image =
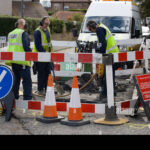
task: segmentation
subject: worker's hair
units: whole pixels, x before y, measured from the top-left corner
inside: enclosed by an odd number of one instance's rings
[[[22,18],[21,18],[16,21],[18,22],[15,22],[15,27],[17,28],[20,22],[24,27],[26,25],[26,21]]]
[[[49,16],[45,16],[41,19],[40,23],[40,26],[43,26],[44,22],[48,17],[49,19]]]
[[[87,27],[89,26],[91,28],[96,29],[96,27],[97,23],[95,21],[91,20],[89,22],[88,20]]]

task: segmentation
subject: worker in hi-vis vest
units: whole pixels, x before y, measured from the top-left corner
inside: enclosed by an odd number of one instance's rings
[[[87,24],[87,28],[92,32],[96,32],[98,39],[98,43],[99,47],[96,51],[96,53],[108,54],[111,53],[118,53],[119,51],[118,47],[114,38],[112,34],[108,28],[104,24],[100,23],[100,25],[98,24],[94,21],[89,21]],[[104,73],[103,82],[102,93],[101,91],[100,96],[99,98],[101,102],[107,102],[107,95],[106,78],[106,72],[104,68]],[[114,89],[114,94],[116,97],[115,84],[115,67],[113,64],[113,73]]]
[[[26,100],[31,100],[32,98],[32,87],[31,70],[30,72],[31,66],[31,62],[29,61],[6,61],[6,64],[12,66],[12,68],[15,78],[14,91],[15,99],[18,99],[19,97],[19,90],[21,78],[22,78],[23,90],[23,99]],[[16,29],[15,29],[11,32],[8,35],[8,44],[9,44],[8,48],[8,52],[32,52],[31,48],[30,47],[30,40],[28,34],[25,32],[26,22],[25,20],[21,18],[20,20],[19,18],[15,24]]]
[[[34,35],[34,47],[33,52],[52,52],[52,50],[51,35],[49,26],[50,24],[50,20],[48,16],[44,16],[40,22],[40,26],[35,30]],[[37,91],[38,89],[37,94],[42,96],[45,95],[47,86],[48,76],[51,72],[51,67],[52,63],[48,62],[36,62],[35,65],[36,65],[37,73],[37,80],[38,82]]]

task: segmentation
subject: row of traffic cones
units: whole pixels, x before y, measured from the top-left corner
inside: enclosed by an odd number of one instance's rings
[[[71,94],[70,104],[69,109],[68,118],[65,119],[64,117],[58,116],[57,111],[56,104],[56,100],[54,92],[53,78],[51,74],[50,73],[48,80],[48,84],[45,101],[44,108],[43,116],[37,117],[36,120],[44,123],[61,122],[61,124],[72,126],[78,126],[88,124],[91,122],[88,120],[83,119],[81,107],[80,97],[78,84],[78,80],[76,76],[73,77],[72,89]]]

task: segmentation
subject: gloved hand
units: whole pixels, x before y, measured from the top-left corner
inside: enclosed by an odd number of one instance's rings
[[[97,70],[97,73],[99,77],[99,78],[103,78],[104,74],[104,65],[102,64],[97,64],[97,68],[96,66]]]

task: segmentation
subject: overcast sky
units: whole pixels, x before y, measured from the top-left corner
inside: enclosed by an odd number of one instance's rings
[[[41,2],[43,6],[46,7],[50,7],[51,5],[50,0],[40,0],[40,4]],[[50,1],[47,3],[43,3],[43,1]]]
[[[45,0],[40,0],[40,2],[44,1]],[[51,0],[46,0],[49,1]]]

